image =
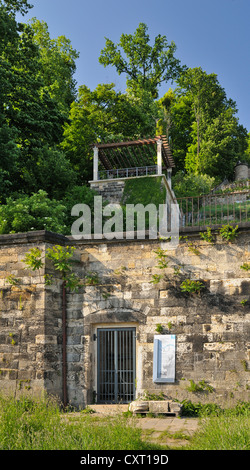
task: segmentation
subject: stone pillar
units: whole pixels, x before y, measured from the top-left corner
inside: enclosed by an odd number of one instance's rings
[[[157,174],[160,175],[162,174],[162,140],[160,139],[158,140],[157,141]]]
[[[172,168],[170,168],[169,170],[168,168],[167,175],[167,179],[170,190],[172,188],[172,184],[171,180],[172,174]]]
[[[93,169],[93,179],[94,181],[98,181],[98,147],[95,146],[94,148],[94,152]]]

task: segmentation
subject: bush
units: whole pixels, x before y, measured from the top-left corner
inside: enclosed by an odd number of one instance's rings
[[[67,228],[64,222],[65,218],[66,207],[62,203],[55,200],[54,199],[50,200],[46,192],[40,189],[37,193],[33,193],[32,196],[22,195],[15,199],[9,197],[6,204],[0,206],[0,234],[23,232],[38,230],[46,230],[64,234],[67,232]]]
[[[177,198],[185,197],[189,196],[190,197],[199,196],[204,194],[208,194],[215,185],[215,178],[209,176],[205,174],[198,175],[190,174],[185,174],[181,171],[175,174],[172,179],[172,183],[173,189]]]

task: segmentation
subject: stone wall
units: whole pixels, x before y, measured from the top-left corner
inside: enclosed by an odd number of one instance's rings
[[[36,395],[46,390],[62,397],[61,357],[61,313],[57,307],[61,300],[54,298],[52,303],[44,282],[45,267],[35,271],[28,269],[22,260],[27,252],[32,248],[38,247],[43,253],[43,259],[46,248],[50,245],[49,240],[53,239],[53,243],[65,243],[65,238],[55,234],[50,234],[43,231],[32,233],[0,236],[0,365],[0,391],[6,391],[17,396],[25,392]]]
[[[249,387],[250,353],[249,330],[250,280],[248,272],[239,267],[250,262],[250,231],[242,228],[234,243],[225,243],[219,236],[213,245],[200,239],[199,234],[186,234],[187,238],[182,240],[175,250],[170,251],[168,243],[155,240],[75,241],[45,232],[0,237],[0,261],[1,265],[0,296],[0,389],[13,392],[17,395],[22,392],[37,393],[45,390],[62,398],[62,283],[59,277],[52,286],[44,286],[43,273],[53,273],[53,267],[46,260],[46,268],[37,272],[27,271],[22,261],[24,255],[30,248],[37,246],[44,251],[54,244],[73,244],[76,248],[73,268],[85,285],[76,293],[67,293],[67,385],[69,401],[74,405],[82,407],[93,402],[97,385],[97,348],[96,333],[98,327],[131,326],[136,327],[136,392],[138,397],[146,390],[150,393],[164,393],[170,398],[187,399],[222,403],[248,399]],[[153,342],[157,324],[161,324],[164,333],[176,335],[176,380],[174,384],[154,384],[153,379]],[[181,283],[188,278],[201,281],[205,285],[199,294],[190,294],[181,292]],[[215,391],[194,393],[187,390],[191,380],[197,384],[204,381]],[[166,251],[168,267],[162,270],[157,267],[158,261],[155,251],[160,247]],[[20,279],[19,285],[10,285],[6,279],[11,274]],[[157,283],[152,282],[154,274],[162,276]]]
[[[122,198],[125,184],[125,180],[117,179],[113,179],[111,180],[103,180],[92,182],[90,184],[91,189],[95,190],[102,197],[104,201],[109,201],[109,203],[120,203]]]
[[[88,391],[87,402],[91,401],[92,391],[96,391],[96,343],[93,338],[98,326],[106,325],[135,326],[137,331],[137,396],[146,390],[156,394],[162,391],[170,397],[182,399],[186,398],[222,402],[231,399],[247,399],[248,395],[250,366],[249,359],[249,329],[250,281],[248,273],[239,267],[245,262],[249,262],[250,253],[249,232],[242,231],[235,243],[229,244],[225,243],[218,237],[216,244],[212,245],[193,235],[182,241],[176,250],[167,252],[169,264],[162,279],[156,284],[152,283],[154,274],[163,274],[157,266],[157,258],[154,252],[159,246],[167,250],[169,245],[154,241],[144,241],[85,244],[78,243],[78,248],[82,254],[82,260],[86,271],[99,273],[99,285],[86,287],[83,297],[83,316],[85,336],[85,385]],[[157,324],[162,324],[165,333],[175,334],[177,338],[176,369],[176,384],[154,384],[152,380],[153,372],[153,341]],[[200,294],[181,293],[180,284],[187,278],[204,282],[205,287]],[[204,380],[215,389],[214,393],[199,393],[198,397],[187,391],[191,379],[197,384]],[[82,324],[82,318],[78,318],[78,324]]]

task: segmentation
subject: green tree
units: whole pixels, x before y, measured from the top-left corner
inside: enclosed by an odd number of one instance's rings
[[[245,160],[248,164],[250,168],[250,133],[249,131],[247,138],[247,147],[244,154],[244,162]]]
[[[10,52],[17,47],[18,39],[18,33],[16,21],[12,14],[8,13],[2,2],[0,4],[0,66],[1,70],[0,79],[0,189],[0,201],[1,197],[5,198],[12,187],[17,175],[17,161],[20,152],[16,141],[17,135],[17,130],[14,126],[10,127],[8,121],[7,116],[9,108],[9,96],[12,86],[11,81],[12,75],[11,66],[7,56],[6,49],[10,55]]]
[[[140,23],[134,34],[121,34],[120,41],[116,46],[110,39],[106,38],[106,46],[101,52],[99,60],[105,67],[111,65],[115,67],[119,75],[125,73],[127,77],[127,84],[128,88],[133,90],[134,93],[141,89],[148,91],[155,99],[158,95],[158,88],[161,83],[176,80],[179,76],[181,68],[179,60],[175,58],[176,46],[174,42],[168,43],[166,36],[158,35],[155,39],[154,44],[150,46],[150,38],[147,32],[148,29],[145,23]]]
[[[177,171],[182,170],[195,174],[206,174],[219,180],[232,177],[235,163],[241,158],[246,148],[246,129],[240,125],[237,116],[236,103],[227,98],[225,91],[219,83],[216,74],[208,74],[199,68],[185,70],[178,81],[178,86],[175,91],[170,91],[158,102],[167,117],[169,126],[167,130],[169,135],[169,141],[176,164]]]
[[[33,18],[31,23],[31,27],[34,33],[34,43],[38,46],[40,54],[40,61],[41,73],[45,89],[49,92],[50,97],[56,101],[61,111],[68,117],[70,106],[76,97],[76,82],[73,77],[76,70],[76,64],[75,62],[79,55],[75,49],[74,50],[69,39],[62,35],[55,39],[51,39],[46,22]]]
[[[179,80],[179,87],[192,98],[192,109],[194,114],[195,120],[197,155],[200,153],[200,145],[202,137],[202,133],[206,127],[207,120],[211,121],[215,117],[221,112],[222,112],[231,105],[236,105],[232,101],[228,102],[226,96],[225,90],[219,85],[216,74],[211,74],[209,75],[200,68],[196,68],[192,69],[187,69],[181,76]]]
[[[186,95],[181,95],[177,94],[176,90],[169,89],[169,91],[158,101],[160,109],[159,114],[159,120],[157,124],[157,134],[159,135],[163,134],[167,135],[168,141],[175,161],[176,171],[185,170],[185,160],[187,151],[192,142],[192,136],[191,134],[193,118],[192,105],[191,98]]]
[[[0,197],[5,202],[8,193],[26,192],[30,194],[41,189],[47,189],[51,196],[58,196],[58,189],[65,185],[66,177],[65,172],[69,171],[69,183],[72,183],[72,172],[66,159],[56,149],[62,138],[65,117],[61,111],[55,99],[51,97],[44,83],[40,65],[40,54],[38,46],[34,42],[34,32],[30,26],[16,22],[14,9],[10,13],[1,2],[0,8],[0,63],[2,72],[0,79],[0,179],[1,186]],[[44,174],[49,174],[48,179],[54,178],[53,192],[51,191],[52,187]],[[23,2],[14,2],[15,8],[21,7]],[[55,160],[55,152],[57,152],[57,164],[53,166],[51,162]],[[64,176],[60,182],[59,175]],[[61,166],[59,170],[59,162],[61,162]]]
[[[100,141],[116,141],[154,135],[155,131],[155,124],[158,112],[158,107],[149,93],[143,90],[136,96],[132,93],[123,94],[114,90],[114,84],[99,84],[93,92],[85,86],[81,86],[79,89],[78,99],[71,104],[70,123],[65,123],[64,132],[64,139],[61,146],[79,176],[78,179],[79,184],[85,183],[92,178],[92,165],[93,151],[91,144]]]
[[[201,144],[199,159],[199,173],[202,172],[215,177],[219,180],[226,176],[227,178],[231,178],[233,175],[235,165],[244,153],[246,141],[246,129],[238,125],[238,120],[234,115],[233,109],[229,108],[222,113],[209,124],[204,132],[204,135]],[[188,154],[185,161],[188,166]]]

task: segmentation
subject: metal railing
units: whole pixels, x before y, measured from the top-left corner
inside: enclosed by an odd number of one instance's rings
[[[154,166],[137,167],[131,168],[124,168],[108,170],[100,170],[98,175],[98,179],[101,180],[105,179],[124,178],[142,176],[146,176],[150,175],[157,174],[157,165],[152,165]]]
[[[212,194],[195,197],[188,197],[178,198],[177,201],[179,205],[180,217],[180,227],[193,227],[222,225],[230,223],[230,224],[248,222],[250,223],[250,190],[245,191],[219,194]]]

